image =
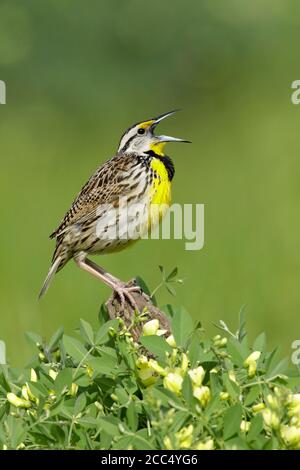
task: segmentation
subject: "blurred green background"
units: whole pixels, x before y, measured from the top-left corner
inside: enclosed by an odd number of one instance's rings
[[[122,0],[43,0],[0,0],[0,78],[7,83],[7,104],[0,107],[1,188],[0,297],[1,324],[0,338],[6,341],[10,362],[22,365],[30,353],[23,333],[29,330],[39,332],[47,338],[62,323],[69,332],[77,327],[80,316],[96,325],[99,305],[108,297],[109,290],[70,262],[56,278],[46,297],[38,303],[37,295],[48,269],[54,245],[47,236],[55,228],[83,184],[98,165],[114,154],[121,134],[131,124],[177,107],[185,110],[161,124],[160,132],[192,139],[191,146],[169,145],[168,151],[177,166],[172,201],[180,203],[205,203],[205,245],[202,251],[184,251],[184,241],[142,241],[127,251],[97,259],[98,263],[125,280],[139,273],[153,289],[160,282],[159,263],[169,270],[177,265],[186,284],[178,287],[175,300],[165,290],[159,293],[159,302],[183,305],[213,335],[216,331],[212,324],[221,318],[236,328],[238,310],[246,303],[247,321],[251,337],[266,329],[271,345],[281,344],[287,353],[292,341],[300,336],[299,320],[300,304],[299,282],[300,266],[299,240],[300,162],[300,144],[299,140],[300,108],[291,103],[291,82],[300,78],[299,44],[300,34],[300,3],[296,0],[187,0],[160,1]]]

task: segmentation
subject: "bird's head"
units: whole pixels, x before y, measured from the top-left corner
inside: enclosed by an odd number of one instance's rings
[[[146,155],[147,153],[152,151],[158,155],[164,155],[164,147],[167,142],[189,142],[187,140],[164,135],[155,135],[154,131],[159,122],[160,122],[167,117],[175,113],[178,110],[174,110],[163,114],[155,118],[150,119],[135,124],[126,130],[121,139],[118,150],[119,153],[136,153],[140,155]]]

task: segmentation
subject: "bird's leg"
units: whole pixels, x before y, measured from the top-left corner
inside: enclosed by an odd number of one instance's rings
[[[109,278],[114,284],[126,289],[128,293],[129,292],[140,292],[143,290],[137,285],[127,287],[124,282],[119,279],[106,271],[101,267],[89,259],[85,259],[86,263],[96,271],[105,276]]]
[[[126,297],[135,310],[136,308],[138,312],[139,310],[137,304],[130,292],[133,291],[131,287],[127,287],[119,280],[108,273],[103,269],[88,259],[82,256],[73,257],[77,265],[84,270],[99,279],[109,287],[113,289],[117,293],[120,298],[122,307],[124,308],[125,298]],[[136,292],[138,286],[133,286]]]

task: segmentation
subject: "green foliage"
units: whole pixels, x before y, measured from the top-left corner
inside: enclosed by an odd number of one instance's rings
[[[237,333],[232,333],[223,321],[218,325],[227,335],[207,339],[199,325],[194,325],[188,313],[183,309],[173,309],[169,306],[168,311],[171,318],[172,336],[168,338],[159,335],[143,336],[138,345],[121,319],[108,320],[104,308],[99,313],[100,328],[95,331],[87,321],[81,320],[77,337],[66,335],[61,327],[45,345],[40,336],[32,333],[26,335],[37,351],[30,363],[21,371],[4,364],[0,366],[0,446],[5,449],[177,449],[269,449],[300,448],[300,395],[295,392],[300,383],[298,371],[289,368],[286,360],[282,360],[277,350],[268,353],[264,333],[258,336],[252,346],[248,344],[244,316],[240,314],[240,325]],[[137,316],[135,322],[145,321],[145,311],[143,316]]]

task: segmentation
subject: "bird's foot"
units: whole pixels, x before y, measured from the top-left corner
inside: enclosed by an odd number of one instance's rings
[[[125,306],[125,299],[127,299],[129,303],[133,308],[135,311],[136,309],[138,313],[139,312],[139,308],[136,301],[131,293],[132,292],[141,292],[141,290],[139,286],[131,286],[129,287],[124,284],[120,284],[120,285],[115,286],[114,290],[119,297],[120,298],[122,310]]]

